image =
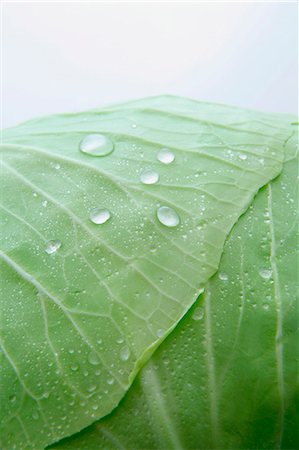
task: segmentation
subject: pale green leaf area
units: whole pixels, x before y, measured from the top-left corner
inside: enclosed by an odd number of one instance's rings
[[[64,437],[72,435],[112,411],[127,391],[138,371],[186,313],[217,269],[227,236],[240,215],[245,212],[258,190],[281,172],[284,148],[291,134],[287,124],[291,119],[287,116],[276,116],[171,97],[158,97],[92,112],[58,115],[34,120],[3,132],[1,182],[1,385],[1,449],[40,449]],[[96,157],[79,150],[80,144],[91,134],[98,134],[113,146],[105,156]],[[155,184],[143,184],[139,178],[149,169],[159,176]],[[156,156],[164,147],[175,157],[168,165]],[[168,207],[164,222],[158,213],[160,207]]]
[[[298,163],[295,158],[297,139],[294,135],[287,143],[286,161],[282,174],[258,193],[252,205],[234,227],[226,242],[218,271],[208,283],[204,292],[174,330],[161,345],[137,377],[128,393],[113,413],[72,438],[63,441],[53,448],[69,450],[120,449],[124,450],[143,449],[293,449],[299,448],[298,435],[298,313],[297,281],[298,277],[298,218],[297,214],[298,196]]]

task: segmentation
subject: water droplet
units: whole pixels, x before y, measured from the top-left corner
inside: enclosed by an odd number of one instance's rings
[[[60,241],[58,240],[49,240],[45,249],[46,253],[50,255],[51,254],[55,253],[61,246],[62,245]]]
[[[123,361],[127,361],[129,359],[130,355],[130,349],[127,347],[125,347],[121,349],[120,353],[120,357]]]
[[[204,309],[202,307],[198,307],[196,308],[195,308],[192,315],[192,319],[196,321],[200,321],[199,320],[203,319],[204,313]]]
[[[38,412],[36,411],[35,410],[32,414],[32,417],[34,420],[38,420],[39,416]]]
[[[247,155],[243,154],[239,154],[238,156],[240,160],[246,160],[247,159]]]
[[[272,274],[272,270],[270,269],[262,268],[261,270],[260,268],[259,274],[263,279],[268,280],[271,278]]]
[[[12,403],[16,401],[16,395],[13,395],[9,396],[9,399]]]
[[[159,174],[156,172],[152,170],[146,170],[142,172],[140,176],[140,180],[143,184],[147,184],[148,185],[157,183],[159,179]]]
[[[109,154],[113,151],[114,147],[113,142],[108,137],[101,134],[90,134],[83,139],[80,144],[80,151],[86,154],[93,156],[105,156]]]
[[[107,378],[107,383],[110,385],[114,384],[114,378],[109,378],[108,380]]]
[[[164,148],[160,150],[157,155],[157,159],[162,163],[164,164],[168,164],[172,163],[175,159],[175,155],[169,149],[165,148]]]
[[[95,385],[90,385],[87,389],[88,392],[92,392],[96,390],[97,386]]]
[[[159,221],[164,225],[168,227],[173,227],[177,226],[180,222],[180,219],[178,215],[172,208],[166,206],[162,206],[157,209],[157,216]]]
[[[74,371],[78,371],[79,367],[79,365],[78,364],[75,364],[71,365],[71,370]]]
[[[226,273],[220,272],[218,275],[219,279],[222,281],[227,281],[228,279],[228,275]]]
[[[47,207],[48,201],[46,200],[45,199],[42,203],[43,208],[44,207]]]
[[[164,330],[162,329],[158,329],[156,333],[157,337],[159,337],[159,338],[163,336],[164,332]]]
[[[108,209],[93,208],[90,213],[89,217],[91,221],[95,224],[103,224],[109,220],[111,216],[111,214]]]
[[[88,362],[89,360],[90,364],[94,365],[98,365],[100,362],[100,360],[96,352],[93,351],[89,354],[88,358]]]

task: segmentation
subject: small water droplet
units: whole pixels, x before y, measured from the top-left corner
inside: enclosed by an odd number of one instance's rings
[[[247,159],[247,155],[243,154],[239,154],[238,156],[240,160],[246,160]]]
[[[192,315],[192,319],[196,321],[200,321],[199,320],[203,319],[204,313],[204,309],[202,307],[198,307],[196,308],[195,308]]]
[[[71,365],[71,370],[74,371],[78,371],[79,367],[79,365],[78,364],[75,364]]]
[[[123,347],[120,352],[120,357],[123,361],[127,361],[129,359],[130,355],[130,349],[127,347]]]
[[[88,392],[92,392],[95,391],[97,386],[95,385],[90,385],[87,389]]]
[[[98,365],[100,362],[100,360],[96,352],[93,351],[89,354],[88,358],[88,362],[89,360],[90,364],[94,365]]]
[[[156,333],[157,337],[159,337],[159,338],[163,336],[164,332],[164,330],[162,329],[158,329]]]
[[[172,163],[175,159],[175,154],[174,156],[173,152],[166,148],[162,148],[157,154],[157,158],[160,162],[164,164],[168,164]]]
[[[108,378],[107,381],[108,384],[110,385],[114,384],[114,378]]]
[[[259,274],[263,279],[268,280],[271,278],[272,274],[272,270],[270,269],[262,268],[261,270],[260,268]]]
[[[180,222],[180,219],[178,215],[172,208],[166,206],[162,206],[157,209],[157,216],[159,221],[164,225],[168,227],[173,227],[177,226]]]
[[[140,176],[140,180],[143,184],[147,184],[148,185],[157,183],[159,179],[159,174],[156,172],[152,170],[146,170],[142,172]]]
[[[94,208],[90,211],[89,219],[95,224],[103,224],[109,220],[111,216],[111,214],[108,209]]]
[[[80,144],[80,151],[86,154],[93,156],[105,156],[109,154],[113,151],[114,147],[113,143],[110,138],[101,134],[90,134],[83,139]]]
[[[36,411],[35,410],[32,414],[32,417],[34,420],[38,420],[39,416],[38,412]]]
[[[220,272],[218,275],[219,279],[222,281],[227,281],[228,279],[228,275],[226,273]]]
[[[43,208],[44,207],[47,207],[48,201],[46,200],[45,199],[42,203]]]
[[[54,254],[61,246],[62,245],[60,241],[58,240],[49,240],[45,249],[45,252],[50,255],[50,254]]]
[[[9,396],[9,399],[12,403],[16,401],[16,395],[13,395]]]

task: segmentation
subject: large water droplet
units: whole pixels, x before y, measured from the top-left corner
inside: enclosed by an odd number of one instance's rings
[[[165,164],[169,164],[173,162],[175,158],[175,156],[173,153],[173,152],[166,148],[164,148],[160,150],[157,155],[157,159],[162,163]]]
[[[268,280],[271,278],[272,274],[272,270],[270,269],[262,268],[261,270],[260,268],[259,274],[263,279]]]
[[[246,160],[247,159],[247,155],[243,154],[239,154],[238,156],[240,160]]]
[[[147,184],[148,185],[157,183],[157,182],[159,179],[159,174],[156,172],[152,170],[146,170],[142,172],[140,176],[140,180],[143,184]]]
[[[58,240],[49,240],[45,249],[46,253],[50,255],[51,254],[55,253],[61,246],[62,245],[60,241]]]
[[[159,221],[164,225],[168,227],[173,227],[177,226],[180,222],[180,219],[178,215],[172,208],[166,206],[162,206],[157,209],[157,216]]]
[[[90,213],[89,217],[91,221],[95,224],[103,224],[109,220],[111,216],[111,213],[106,209],[97,208],[93,208]]]
[[[120,357],[123,361],[127,361],[129,359],[130,355],[130,349],[127,347],[125,347],[121,349],[120,353]]]
[[[114,149],[114,145],[112,141],[108,137],[101,134],[90,134],[83,139],[80,144],[80,151],[86,154],[93,156],[105,156],[111,153]]]

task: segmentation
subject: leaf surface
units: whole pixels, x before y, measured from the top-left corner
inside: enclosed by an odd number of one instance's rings
[[[270,115],[168,97],[159,97],[99,111],[52,116],[31,121],[4,132],[2,147],[1,250],[2,291],[1,296],[1,380],[3,387],[1,410],[2,448],[40,448],[78,431],[107,414],[119,403],[138,371],[192,305],[218,266],[225,240],[232,227],[251,202],[257,190],[280,172],[284,155],[284,144],[290,134],[281,119],[281,125]],[[115,151],[104,157],[94,157],[79,151],[80,144],[86,136],[99,133],[112,142]],[[179,223],[173,227],[164,226],[157,218],[157,209],[162,206],[170,208],[179,216]],[[90,218],[95,208],[109,210],[110,217],[106,223],[96,224]],[[158,184],[142,185],[140,177],[144,170],[154,170],[159,176]],[[176,158],[171,164],[163,164],[157,158],[158,151],[168,148]]]
[[[171,334],[161,345],[137,377],[125,398],[112,414],[75,436],[54,447],[61,450],[114,449],[271,449],[289,449],[298,448],[298,301],[297,292],[298,254],[298,164],[296,147],[299,138],[295,134],[287,143],[286,159],[282,174],[258,193],[252,205],[233,228],[226,243],[218,272],[208,283],[204,292]]]

